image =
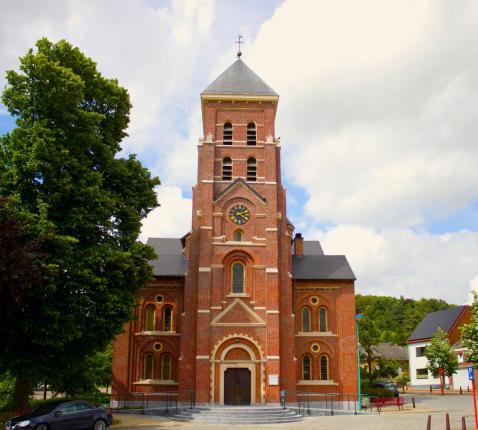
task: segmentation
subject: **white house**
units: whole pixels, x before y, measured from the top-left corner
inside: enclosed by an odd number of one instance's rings
[[[445,378],[445,384],[455,389],[466,389],[469,385],[468,377],[467,373],[466,352],[462,347],[460,341],[461,332],[459,328],[465,324],[469,323],[471,316],[471,308],[467,305],[455,307],[427,314],[416,328],[408,339],[408,350],[410,381],[413,388],[428,388],[431,386],[437,389],[440,385],[440,378],[434,378],[427,369],[428,361],[425,355],[425,347],[430,344],[431,338],[440,327],[447,334],[450,344],[455,345],[455,350],[458,356],[459,366],[458,372],[454,374],[452,378]]]

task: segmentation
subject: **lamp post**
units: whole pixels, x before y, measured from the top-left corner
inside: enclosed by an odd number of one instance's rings
[[[362,408],[361,387],[361,375],[360,356],[360,352],[359,331],[359,321],[365,316],[362,314],[357,314],[355,315],[356,325],[357,347],[357,364],[358,386],[358,410],[360,414]]]

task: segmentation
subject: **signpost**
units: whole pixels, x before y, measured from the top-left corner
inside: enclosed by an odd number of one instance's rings
[[[476,397],[475,384],[474,371],[474,367],[470,366],[471,367],[467,367],[468,374],[468,378],[472,383],[472,391],[474,406],[475,424],[475,428],[478,429],[478,419],[477,410]]]

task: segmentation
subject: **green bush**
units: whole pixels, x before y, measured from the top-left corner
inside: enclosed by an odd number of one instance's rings
[[[389,397],[393,397],[394,393],[384,388],[374,387],[370,386],[366,386],[362,388],[362,391],[363,395],[367,395],[367,396],[384,398]]]

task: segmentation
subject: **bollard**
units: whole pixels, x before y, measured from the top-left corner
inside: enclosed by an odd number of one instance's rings
[[[446,430],[450,430],[450,423],[449,414],[447,413],[445,417],[445,428]]]
[[[464,415],[462,418],[462,430],[466,430],[466,421]]]
[[[427,430],[431,430],[431,415],[428,415],[427,422]]]
[[[430,393],[432,393],[432,385],[430,385]]]
[[[467,387],[467,391],[469,394],[470,390],[470,388],[468,385]]]
[[[416,408],[415,402],[415,398],[413,396],[412,399],[412,407],[415,408]]]
[[[462,395],[463,394],[461,385],[460,388],[459,392],[460,390],[460,395]]]

